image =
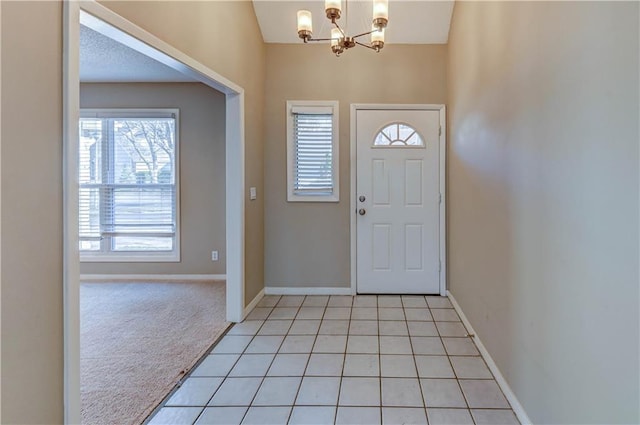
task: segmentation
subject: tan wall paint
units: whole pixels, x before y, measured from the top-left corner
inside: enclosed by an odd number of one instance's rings
[[[61,423],[63,419],[63,361],[62,212],[62,7],[60,2],[2,2],[1,46],[2,62],[2,154],[1,177],[2,265],[1,275],[2,293],[2,363],[1,367],[2,405],[1,423]]]
[[[63,315],[62,250],[62,4],[58,1],[38,2],[2,2],[1,44],[2,48],[2,164],[1,169],[2,271],[2,339],[2,423],[63,423]],[[262,115],[264,103],[264,47],[251,2],[108,2],[107,6],[245,88],[246,94],[246,186],[258,186],[259,201],[246,202],[247,246],[246,299],[251,300],[263,286]]]
[[[390,45],[378,54],[363,48],[356,48],[337,58],[331,53],[327,45],[295,45],[267,44],[267,74],[265,118],[265,283],[269,286],[319,286],[326,287],[350,285],[350,104],[358,103],[446,103],[446,45]],[[340,112],[340,203],[287,203],[286,198],[286,117],[285,106],[287,100],[338,100]]]
[[[1,175],[2,177],[1,168],[1,147],[2,131],[0,130],[0,217],[1,215],[1,203],[2,199],[1,192]],[[1,89],[2,87],[2,63],[1,47],[0,50],[0,99],[2,99]],[[0,383],[0,423],[2,418],[2,386]],[[2,285],[0,284],[0,335],[1,335],[2,324],[1,303],[1,291]],[[0,3],[0,39],[1,41],[2,27],[2,17],[1,13],[2,11],[2,7]],[[0,336],[0,369],[2,364],[2,340]],[[0,244],[0,282],[1,282],[2,271],[1,264],[2,260],[1,249],[1,242]],[[2,103],[0,100],[0,129],[2,128]],[[2,232],[1,227],[2,222],[0,218],[0,241]]]
[[[245,196],[245,263],[245,302],[250,302],[263,287],[264,248],[263,127],[265,59],[265,48],[251,1],[103,1],[102,4],[244,88],[245,92],[245,184],[247,189]],[[257,187],[258,200],[249,201],[248,190],[250,186]]]
[[[225,95],[203,84],[197,83],[175,83],[171,84],[81,84],[80,103],[83,108],[179,108],[179,151],[181,235],[181,262],[174,263],[81,263],[81,273],[96,274],[156,274],[160,273],[175,274],[225,274]],[[211,250],[219,250],[219,262],[211,262]]]
[[[638,215],[638,120],[639,116],[638,3],[520,2],[456,2],[450,35],[448,72],[450,132],[448,175],[449,270],[450,288],[534,423],[639,423],[638,357]]]

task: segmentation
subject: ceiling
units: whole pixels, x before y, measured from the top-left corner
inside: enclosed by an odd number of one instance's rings
[[[387,43],[408,44],[447,44],[448,36],[454,1],[402,0],[389,0],[389,22],[385,36]],[[330,36],[331,23],[326,17],[324,10],[324,0],[301,0],[287,1],[253,0],[254,9],[261,29],[264,41],[268,43],[302,43],[297,34],[296,13],[298,9],[307,9],[313,13],[313,29],[315,38],[326,38]],[[349,0],[348,5],[348,34],[354,34],[369,31],[371,27],[372,11],[372,0]],[[343,16],[338,22],[342,27],[345,22],[345,2],[343,1]]]
[[[85,82],[193,82],[194,80],[175,70],[81,24],[80,39],[80,81]],[[389,0],[389,23],[386,33],[386,42],[401,44],[445,44],[448,40],[448,35],[454,1],[402,0]],[[284,1],[262,0],[253,0],[253,4],[264,41],[268,43],[303,43],[297,36],[296,25],[296,12],[300,9],[306,9],[313,12],[314,38],[329,38],[331,25],[324,12],[324,0],[288,0]],[[365,32],[370,29],[372,0],[349,0],[347,11],[343,0],[343,15],[339,22],[341,26],[347,25],[348,34]]]
[[[80,35],[80,82],[190,82],[194,80],[175,70],[81,24]]]

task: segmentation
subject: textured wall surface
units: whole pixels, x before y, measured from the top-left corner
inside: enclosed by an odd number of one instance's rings
[[[2,298],[2,423],[63,423],[63,311],[62,258],[63,238],[62,215],[63,206],[62,189],[62,36],[63,24],[62,3],[57,1],[37,2],[1,2],[2,106],[1,204],[2,236],[2,268],[1,272]],[[107,2],[106,6],[243,87],[246,101],[246,185],[258,187],[259,200],[246,202],[246,299],[250,300],[263,288],[263,155],[262,151],[265,60],[265,49],[251,2]]]
[[[62,220],[62,3],[52,2],[2,2],[1,44],[2,66],[2,131],[1,176],[2,268],[0,277],[2,288],[2,363],[0,372],[2,389],[2,423],[61,423],[63,419],[63,345]]]
[[[449,287],[534,423],[638,423],[638,332],[638,190],[638,94],[638,3],[593,2],[456,2],[449,43],[448,89],[450,133],[448,159]]]

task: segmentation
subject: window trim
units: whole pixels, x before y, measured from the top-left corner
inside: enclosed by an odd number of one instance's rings
[[[175,186],[176,190],[175,205],[176,222],[174,247],[172,251],[150,251],[146,252],[140,251],[79,251],[80,262],[103,263],[113,262],[132,263],[181,262],[181,244],[180,177],[180,116],[178,108],[80,108],[80,118],[162,118],[173,117],[175,121],[175,177]],[[79,170],[75,171],[77,180]],[[76,179],[79,188],[80,184]]]
[[[286,110],[287,118],[286,122],[287,140],[287,202],[339,202],[339,194],[340,190],[339,183],[339,101],[286,101]],[[295,193],[295,173],[294,169],[295,155],[294,124],[293,110],[305,110],[311,112],[325,110],[330,107],[332,116],[332,180],[333,190],[331,194],[302,195]]]

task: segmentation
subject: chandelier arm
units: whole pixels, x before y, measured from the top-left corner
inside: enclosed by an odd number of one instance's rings
[[[307,41],[312,42],[329,41],[334,40],[331,38],[317,38],[319,39],[313,38],[308,38]]]
[[[379,30],[375,29],[377,30],[373,30],[363,33],[354,36],[351,38],[357,38],[368,35],[373,34],[371,33],[376,32]]]
[[[344,31],[335,20],[331,22],[335,25],[335,27],[339,30],[343,37],[346,37],[346,35]]]
[[[356,41],[355,43],[358,45],[374,50],[378,51],[380,49],[376,49],[376,48],[366,44]]]

